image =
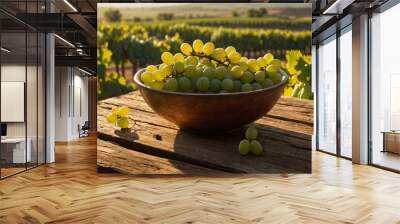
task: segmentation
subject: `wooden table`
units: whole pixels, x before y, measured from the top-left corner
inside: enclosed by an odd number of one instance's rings
[[[283,96],[269,113],[254,123],[259,131],[259,139],[264,147],[264,154],[260,156],[241,156],[238,152],[238,144],[244,137],[244,128],[227,133],[206,136],[189,133],[180,130],[177,126],[154,113],[143,100],[138,91],[98,102],[98,148],[97,159],[99,171],[112,170],[132,174],[184,174],[203,175],[229,173],[311,173],[311,136],[313,128],[313,102],[309,100],[303,100]],[[133,127],[129,132],[123,132],[106,121],[106,116],[110,113],[112,108],[125,105],[130,108],[129,118]]]

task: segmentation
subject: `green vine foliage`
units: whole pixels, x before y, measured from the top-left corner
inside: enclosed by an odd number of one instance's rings
[[[286,65],[286,69],[289,75],[290,75],[289,82],[286,88],[285,87],[284,95],[288,96],[297,97],[303,99],[313,99],[313,95],[311,87],[311,81],[312,83],[311,77],[312,73],[311,60],[311,56],[305,56],[299,51],[286,51],[286,58],[287,61]]]

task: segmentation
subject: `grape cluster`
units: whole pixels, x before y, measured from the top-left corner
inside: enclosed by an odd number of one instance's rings
[[[261,155],[263,152],[263,148],[261,144],[258,140],[256,140],[258,136],[258,132],[256,128],[253,126],[251,126],[246,130],[245,135],[246,138],[241,141],[238,148],[241,155],[246,155],[250,152],[255,155]]]
[[[151,88],[173,92],[208,93],[218,93],[247,92],[269,87],[282,81],[282,77],[279,71],[282,65],[282,62],[269,53],[257,59],[250,59],[243,57],[232,45],[225,48],[216,48],[212,42],[203,43],[199,38],[191,45],[187,43],[181,44],[180,49],[182,53],[173,54],[169,52],[163,52],[161,56],[162,63],[160,66],[150,65],[146,67],[145,71],[141,74],[140,79],[143,83]]]

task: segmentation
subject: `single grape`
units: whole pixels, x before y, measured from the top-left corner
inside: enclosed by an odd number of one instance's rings
[[[199,39],[197,39],[193,41],[193,50],[197,53],[201,53],[203,48],[203,44],[204,45],[202,41]]]
[[[162,88],[163,90],[164,82],[160,81],[155,81],[151,83],[150,86],[151,87],[155,89],[161,90]]]
[[[234,86],[233,91],[236,92],[240,92],[241,90],[242,82],[239,80],[234,80]]]
[[[278,59],[274,59],[269,63],[272,65],[278,66],[279,68],[282,67],[282,62]]]
[[[231,68],[231,72],[230,73],[237,79],[241,78],[243,74],[243,71],[241,67],[237,65],[236,65]]]
[[[179,89],[185,92],[189,90],[191,87],[191,82],[189,78],[182,76],[184,77],[179,77],[178,79],[178,83]]]
[[[267,88],[275,84],[273,82],[271,79],[265,79],[265,80],[261,85],[265,88]]]
[[[219,92],[221,88],[221,81],[219,79],[215,79],[215,78],[211,80],[210,85],[210,90],[213,92]]]
[[[256,82],[255,82],[251,84],[253,85],[252,86],[253,90],[258,90],[263,88],[264,87],[260,84]]]
[[[174,66],[172,65],[168,65],[166,66],[165,66],[161,69],[160,69],[163,74],[164,74],[164,78],[168,76],[172,75],[172,74],[174,70]]]
[[[194,90],[198,89],[197,88],[197,84],[196,86],[197,82],[197,81],[199,77],[192,77],[191,80],[191,88]]]
[[[228,54],[228,59],[229,59],[231,63],[238,63],[240,61],[241,57],[240,53],[236,52],[237,51],[233,51]]]
[[[158,69],[157,68],[155,65],[150,65],[148,66],[147,66],[145,70],[149,72],[152,72]]]
[[[239,149],[239,153],[242,155],[247,155],[249,153],[250,149],[250,142],[246,139],[242,139],[244,140],[240,141],[238,148]]]
[[[177,91],[178,87],[178,83],[177,79],[173,78],[168,78],[165,83],[163,88],[165,89],[163,90],[172,91],[170,92]]]
[[[245,135],[246,139],[251,140],[253,140],[257,138],[258,137],[258,133],[257,129],[253,126],[249,126],[246,130]]]
[[[246,83],[244,84],[243,84],[241,88],[242,88],[242,92],[247,92],[252,91],[252,85],[250,83]]]
[[[203,46],[203,50],[202,50],[204,54],[208,56],[212,54],[212,53],[215,48],[214,44],[212,42],[208,42]]]
[[[228,46],[225,50],[226,54],[228,55],[232,52],[236,52],[236,49],[232,46]]]
[[[188,56],[184,61],[186,65],[197,65],[198,61],[197,57],[193,56]]]
[[[121,128],[129,128],[129,121],[128,117],[120,117],[117,122],[117,125]]]
[[[179,74],[185,71],[185,66],[183,62],[179,61],[177,61],[174,65],[174,67],[173,67],[175,71]]]
[[[174,56],[169,52],[163,52],[161,56],[161,60],[165,63],[169,65],[174,65],[175,61]]]
[[[248,66],[246,62],[242,61],[239,61],[238,64],[242,69],[244,71],[248,70]]]
[[[263,152],[263,148],[260,142],[256,140],[252,140],[250,143],[250,151],[255,155],[261,155]]]
[[[185,59],[183,54],[181,53],[176,53],[174,56],[175,61],[178,62],[176,61],[184,62]]]
[[[209,59],[207,58],[204,58],[200,59],[198,63],[202,65],[205,65],[210,67],[213,66],[213,65]]]
[[[211,57],[218,61],[223,62],[224,62],[226,58],[226,54],[224,49],[222,48],[218,48],[214,49],[214,50],[211,55]]]
[[[188,56],[191,55],[191,54],[193,50],[190,44],[186,43],[182,43],[180,47],[180,49],[183,54]]]
[[[266,63],[268,64],[272,63],[271,62],[274,58],[273,54],[269,53],[268,53],[263,56],[263,57]]]
[[[225,75],[226,74],[228,73],[228,69],[225,66],[221,65],[217,67],[216,70],[216,75],[215,73],[216,78],[220,79],[220,80],[224,79]]]
[[[165,73],[160,70],[157,70],[153,72],[152,73],[154,80],[159,81],[160,81],[164,80],[165,76]]]
[[[148,83],[152,83],[150,82],[154,81],[153,75],[152,72],[146,71],[142,73],[141,76],[141,81],[146,84]]]
[[[271,65],[273,64],[269,65],[266,69],[266,71],[268,75],[272,73],[276,73],[279,72],[280,67],[276,65]]]
[[[271,79],[274,84],[280,83],[282,80],[282,76],[277,72],[273,73],[268,74],[269,78],[270,79]]]
[[[241,57],[240,61],[242,62],[246,62],[247,64],[248,58],[246,57]]]
[[[206,92],[209,88],[210,82],[208,78],[204,76],[201,77],[197,80],[196,85],[197,89],[203,92]]]
[[[193,77],[196,76],[196,67],[193,65],[189,65],[185,66],[185,75],[189,77]]]
[[[244,71],[242,78],[241,76],[241,81],[244,83],[250,83],[254,80],[254,76],[253,73],[246,71],[245,73]]]
[[[115,124],[117,120],[117,115],[114,113],[111,114],[107,116],[107,121],[110,123],[115,125]]]
[[[232,91],[234,87],[234,83],[232,79],[225,78],[224,80],[223,80],[221,85],[223,90],[230,92]]]
[[[260,69],[260,68],[257,61],[254,59],[249,59],[247,62],[248,68],[250,71],[255,73],[256,72]]]
[[[265,67],[267,64],[263,57],[259,57],[257,60],[258,63],[260,67]]]
[[[206,66],[203,71],[203,76],[207,76],[205,77],[209,78],[209,80],[213,79],[215,76],[215,69],[211,67]]]
[[[265,80],[265,72],[263,71],[259,71],[255,73],[254,77],[255,81],[261,84],[260,82],[262,82],[262,80]]]

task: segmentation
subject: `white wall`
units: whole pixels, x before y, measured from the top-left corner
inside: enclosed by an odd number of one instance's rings
[[[79,138],[78,125],[83,125],[88,119],[88,78],[81,72],[78,69],[70,67],[56,67],[56,76],[55,107],[55,123],[56,127],[55,138],[56,141],[70,141]]]

